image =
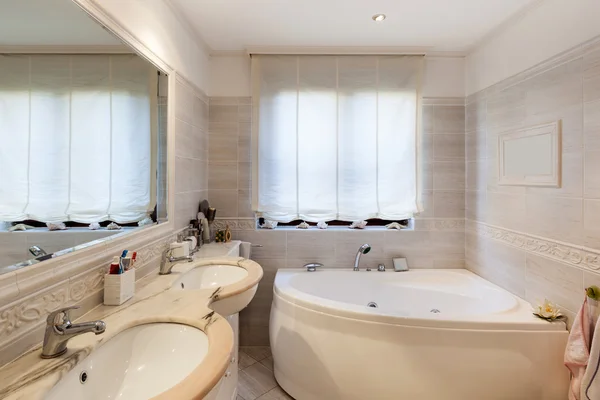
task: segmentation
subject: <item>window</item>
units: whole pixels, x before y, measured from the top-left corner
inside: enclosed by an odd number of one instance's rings
[[[253,91],[255,113],[253,135],[253,208],[261,217],[280,222],[303,220],[311,222],[338,220],[349,221],[366,219],[399,220],[410,218],[421,210],[418,159],[420,99],[420,84],[423,56],[260,56],[252,57]]]
[[[136,55],[7,55],[0,58],[0,221],[36,220],[42,222],[76,221],[83,224],[108,220],[123,223],[139,221],[152,212],[156,203],[155,188],[156,168],[153,153],[151,102],[156,100],[157,72]]]

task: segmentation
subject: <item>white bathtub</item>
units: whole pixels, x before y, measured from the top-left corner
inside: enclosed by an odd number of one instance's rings
[[[548,323],[532,316],[530,304],[466,270],[414,270],[402,273],[373,271],[325,270],[314,272],[298,269],[278,270],[275,281],[270,323],[270,336],[276,381],[296,400],[528,400],[565,400],[567,395],[569,375],[563,364],[563,354],[568,334],[563,323]],[[368,302],[377,302],[378,308],[367,307]]]

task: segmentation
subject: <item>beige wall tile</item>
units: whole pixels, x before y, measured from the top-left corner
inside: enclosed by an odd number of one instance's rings
[[[526,279],[526,300],[533,305],[543,302],[545,298],[573,312],[578,312],[584,297],[583,286],[583,271],[574,267],[539,256],[530,253],[527,254]]]
[[[471,190],[465,192],[466,208],[465,212],[466,214],[466,218],[475,221],[486,222],[487,218],[487,192],[483,191],[469,191]]]
[[[521,231],[526,230],[526,197],[523,195],[492,192],[487,192],[487,222],[493,225]]]
[[[434,165],[432,162],[423,162],[422,167],[422,174],[421,178],[422,182],[422,189],[425,190],[433,190]]]
[[[189,124],[193,124],[193,94],[191,90],[188,86],[181,83],[182,82],[177,82],[176,87],[176,102],[177,106],[175,112],[176,118],[186,122]]]
[[[433,189],[435,190],[464,190],[466,185],[465,180],[465,161],[451,161],[446,162],[434,162]]]
[[[228,96],[224,97],[216,96],[211,96],[209,100],[209,104],[210,106],[223,105],[237,105],[238,103],[238,98],[236,97],[232,97]]]
[[[465,133],[461,134],[439,134],[433,135],[434,143],[434,161],[463,160],[465,159]]]
[[[209,162],[209,173],[208,177],[209,181],[209,189],[238,189],[238,162],[216,162]]]
[[[251,122],[251,119],[252,109],[250,105],[239,105],[238,108],[238,122]]]
[[[238,141],[238,162],[252,162],[251,147],[251,138],[248,136],[239,136]]]
[[[600,150],[600,100],[597,101],[585,103],[584,108],[583,124],[584,128],[584,137],[585,149],[588,151],[596,151]]]
[[[519,84],[488,96],[487,101],[487,117],[486,121],[488,128],[493,128],[495,132],[500,132],[515,128],[522,127],[525,121],[526,115],[526,99],[527,95],[526,90],[523,84]]]
[[[232,122],[237,121],[238,117],[238,105],[211,105],[209,109],[209,122]]]
[[[583,217],[584,225],[584,245],[596,249],[600,249],[600,200],[584,200],[584,219]]]
[[[238,124],[235,119],[233,121],[221,122],[210,122],[209,127],[209,135],[234,136],[238,137]]]
[[[561,188],[555,188],[527,187],[527,194],[551,196],[572,197],[581,198],[583,195],[583,153],[580,148],[577,152],[564,153],[562,156],[562,171]],[[600,173],[598,169],[596,173]]]
[[[465,133],[465,106],[434,106],[434,133]]]
[[[192,164],[192,159],[179,157],[175,157],[175,193],[180,193],[187,192],[191,190],[191,178],[192,172],[191,168]]]
[[[486,253],[484,269],[486,273],[482,276],[498,285],[508,290],[521,298],[525,298],[526,292],[525,278],[526,264],[526,252],[494,240],[488,240],[486,246]]]
[[[238,162],[238,189],[243,190],[250,190],[252,186],[252,176],[251,178],[252,171],[251,162]]]
[[[254,217],[254,212],[252,211],[251,200],[251,192],[248,190],[238,190],[238,217],[243,218],[250,218]]]
[[[421,151],[422,162],[426,162],[428,163],[434,161],[434,155],[433,151],[434,147],[434,136],[436,135],[430,134],[423,134],[422,137],[422,153]]]
[[[488,172],[486,167],[487,163],[484,159],[483,161],[472,161],[466,163],[466,189],[479,191],[486,190],[487,181],[488,177]]]
[[[586,151],[584,157],[584,197],[587,199],[600,199],[600,151]]]
[[[465,146],[466,156],[466,161],[473,161],[482,160],[487,158],[487,145],[486,132],[483,128],[466,134],[465,138],[466,142]]]
[[[280,263],[278,268],[284,268],[287,255],[287,230],[281,230],[280,231],[274,230],[260,229],[255,231],[238,231],[234,232],[233,237],[240,240],[251,242],[251,243],[260,245],[263,247],[252,247],[251,259],[269,259],[284,260]]]
[[[482,129],[486,124],[487,100],[484,98],[482,98],[468,104],[466,108],[466,113],[465,117],[466,123],[466,132],[473,132]]]
[[[423,129],[423,133],[428,134],[434,133],[434,106],[430,105],[427,105],[422,107],[422,117]]]
[[[371,245],[371,251],[361,257],[364,263],[368,263],[372,260],[379,260],[384,258],[384,236],[386,232],[382,231],[366,231],[352,230],[348,230],[336,232],[335,239],[335,251],[336,267],[349,268],[353,266],[356,254],[360,246],[366,243]]]
[[[316,261],[326,259],[335,258],[336,231],[320,231],[310,230],[304,231],[300,230],[296,230],[287,232],[287,246],[288,258],[299,259],[314,258]]]
[[[209,161],[238,161],[238,138],[235,136],[223,136],[216,134],[214,135],[209,135],[209,150],[208,157]]]
[[[193,156],[193,145],[194,147],[193,129],[192,125],[189,124],[182,120],[177,119],[175,123],[176,134],[175,147],[175,154],[176,156],[192,158]]]
[[[422,202],[424,210],[419,216],[421,218],[433,218],[434,216],[434,200],[433,191],[423,191],[422,196]]]
[[[600,100],[600,47],[596,45],[596,48],[584,55],[583,75],[584,101],[591,101]]]
[[[543,114],[568,107],[576,104],[580,104],[582,100],[583,90],[582,73],[583,75],[583,59],[580,58],[552,69],[534,77],[527,82],[527,115]]]
[[[238,199],[237,197],[238,193],[237,189],[233,190],[222,190],[208,189],[208,201],[210,202],[211,206],[217,208],[217,219],[220,218],[237,217],[237,213]]]
[[[434,191],[434,216],[437,218],[463,218],[465,214],[465,193],[460,191]]]
[[[251,134],[252,124],[248,122],[240,122],[238,125],[239,135],[242,136],[251,136]]]

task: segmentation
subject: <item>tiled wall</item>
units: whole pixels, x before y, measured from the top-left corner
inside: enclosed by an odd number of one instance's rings
[[[600,45],[576,49],[531,71],[527,71],[469,97],[467,101],[466,166],[466,216],[467,220],[466,251],[468,268],[533,303],[547,298],[559,304],[562,309],[575,313],[583,300],[583,288],[593,282],[600,283],[600,276],[595,270],[599,269],[600,249]],[[545,188],[506,186],[497,186],[497,146],[499,133],[562,119],[563,129],[562,145],[563,157],[561,188]]]
[[[177,137],[175,145],[175,228],[182,228],[188,225],[190,220],[196,218],[199,202],[208,197],[208,98],[202,93],[193,89],[191,85],[178,81],[176,91],[176,127]]]
[[[424,107],[424,194],[425,212],[416,220],[416,231],[356,231],[344,229],[322,231],[278,230],[255,230],[251,203],[251,158],[250,147],[251,125],[251,98],[210,98],[209,155],[209,198],[211,205],[217,208],[217,225],[229,224],[234,231],[234,238],[262,245],[262,248],[254,248],[252,258],[261,264],[265,274],[254,300],[242,313],[240,319],[241,344],[246,345],[268,345],[268,326],[273,282],[277,269],[300,267],[311,261],[321,262],[328,267],[351,268],[357,248],[364,243],[371,243],[373,250],[363,257],[363,265],[373,267],[382,262],[392,269],[391,258],[401,256],[407,257],[411,268],[464,268],[464,220],[465,156],[464,152],[465,108],[461,104],[464,99],[429,99]]]

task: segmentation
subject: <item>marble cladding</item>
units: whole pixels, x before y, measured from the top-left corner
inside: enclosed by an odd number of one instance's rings
[[[157,270],[162,252],[166,245],[175,240],[174,233],[185,226],[195,216],[199,202],[208,196],[208,97],[202,92],[178,77],[175,92],[175,140],[174,144],[175,164],[174,201],[175,216],[168,216],[174,220],[176,229],[165,234],[150,234],[132,239],[125,238],[106,242],[72,255],[67,255],[60,266],[49,268],[47,263],[42,263],[5,274],[0,275],[0,367],[42,341],[44,324],[48,313],[58,308],[76,304],[82,307],[73,314],[75,318],[102,303],[104,274],[113,256],[120,254],[124,246],[138,250],[139,265],[135,275],[138,280]]]
[[[240,315],[240,340],[243,345],[268,345],[268,328],[273,282],[277,269],[302,267],[305,263],[313,261],[324,263],[326,267],[351,268],[357,248],[364,243],[370,243],[374,249],[362,261],[364,267],[376,267],[380,262],[392,269],[392,257],[408,257],[409,266],[413,268],[464,268],[465,162],[465,107],[454,101],[428,102],[423,107],[423,136],[424,186],[423,199],[425,211],[417,220],[415,231],[389,232],[383,230],[361,231],[338,230],[314,231],[281,230],[269,231],[254,229],[254,215],[251,208],[251,118],[252,112],[251,97],[211,97],[209,111],[208,191],[210,204],[218,209],[217,215],[222,224],[228,223],[234,232],[234,238],[263,245],[263,248],[254,248],[253,258],[263,266],[265,274],[254,300]]]
[[[542,68],[535,71],[528,71],[468,97],[466,109],[466,223],[484,224],[499,232],[497,237],[483,236],[467,228],[466,243],[467,267],[487,279],[534,303],[547,298],[571,314],[576,312],[584,297],[583,288],[591,282],[600,282],[600,275],[588,264],[570,262],[569,258],[556,256],[578,254],[577,248],[587,248],[585,257],[600,258],[600,238],[600,43],[569,53],[568,59],[561,57],[544,63]],[[562,119],[563,182],[561,188],[550,188],[497,186],[497,152],[498,134],[525,127]],[[538,254],[535,250],[536,246],[513,246],[497,239],[507,235],[524,238],[530,243],[537,241],[534,237],[548,242],[557,251]]]

